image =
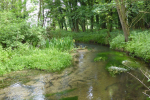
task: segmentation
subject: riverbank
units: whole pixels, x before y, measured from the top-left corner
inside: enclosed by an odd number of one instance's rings
[[[52,31],[49,33],[48,33],[50,37],[64,37],[68,36],[73,37],[76,41],[81,42],[90,43],[90,42],[94,43],[98,43],[98,44],[110,46],[110,48],[121,51],[128,52],[129,55],[133,57],[135,57],[135,56],[140,58],[146,62],[150,62],[150,34],[150,30],[144,30],[146,31],[140,30],[132,30],[130,33],[129,41],[127,42],[124,41],[124,37],[123,32],[118,30],[114,30],[114,31],[109,33],[110,35],[109,37],[107,30],[103,30],[92,32],[81,32],[77,33],[73,32],[59,30],[57,31]]]
[[[2,75],[8,73],[12,71],[15,71],[27,69],[35,69],[42,70],[50,72],[58,71],[64,68],[69,67],[72,63],[72,56],[70,53],[70,51],[74,49],[74,44],[75,46],[73,39],[69,37],[64,37],[66,38],[62,38],[58,39],[54,38],[49,41],[48,39],[45,44],[45,45],[39,48],[28,44],[21,44],[16,48],[15,49],[9,48],[2,48],[2,46],[0,46],[0,75]]]

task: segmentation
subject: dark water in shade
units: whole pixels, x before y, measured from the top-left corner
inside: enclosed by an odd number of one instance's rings
[[[9,77],[13,75],[12,74],[7,76],[7,78],[1,77],[0,79],[5,79],[0,84],[0,100],[146,100],[146,96],[141,93],[146,89],[138,81],[128,74],[126,73],[120,73],[122,74],[115,76],[117,77],[112,77],[109,73],[105,68],[106,63],[101,61],[99,62],[94,62],[94,59],[99,52],[107,52],[111,51],[108,47],[91,44],[84,44],[81,43],[76,45],[88,46],[91,50],[79,50],[78,52],[78,56],[75,57],[75,66],[73,67],[66,68],[66,69],[59,73],[58,72],[54,73],[48,73],[37,71],[33,71],[28,70],[26,71],[18,72],[16,76],[14,73],[13,77]],[[139,78],[139,79],[143,79],[143,78],[139,70],[133,70],[135,71],[130,72]],[[141,67],[141,68],[146,69],[146,65],[142,62],[140,62],[142,66]],[[7,83],[7,87],[4,87],[6,84]]]

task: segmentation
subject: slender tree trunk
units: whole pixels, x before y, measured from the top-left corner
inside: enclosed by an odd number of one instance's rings
[[[81,20],[80,24],[83,32],[87,31],[86,30],[86,17],[84,13],[82,15],[83,19],[79,19]],[[85,1],[80,1],[81,5],[81,7],[86,8],[86,5]]]
[[[124,34],[125,38],[125,42],[128,42],[129,30],[128,24],[126,20],[127,18],[125,10],[125,2],[124,4],[125,0],[121,0],[121,3],[119,0],[115,0],[116,2],[117,11],[119,16],[122,27]]]
[[[45,23],[44,22],[45,18],[44,11],[44,4],[43,0],[42,1],[42,26],[43,28]]]
[[[82,30],[84,33],[86,30],[86,25],[85,27],[86,23],[85,25],[85,19],[84,19],[81,24]]]
[[[92,15],[91,18],[91,31],[93,31],[94,23],[94,15]]]
[[[39,6],[38,19],[38,27],[40,24],[41,12],[41,0],[39,0]]]
[[[67,30],[67,25],[64,17],[63,18],[64,25],[65,27],[66,32]]]
[[[113,20],[111,19],[109,19],[109,32],[112,32],[112,29],[113,25],[112,27]],[[111,8],[110,13],[111,18],[113,14],[112,9]]]
[[[96,18],[96,26],[98,30],[100,29],[99,22],[99,15],[97,13]]]
[[[106,26],[106,22],[105,17],[107,16],[103,15],[101,18],[102,23],[101,26],[102,29],[106,29],[107,27]]]

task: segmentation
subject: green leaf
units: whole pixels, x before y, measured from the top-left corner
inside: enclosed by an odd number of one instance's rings
[[[150,82],[150,80],[149,78],[147,82]]]

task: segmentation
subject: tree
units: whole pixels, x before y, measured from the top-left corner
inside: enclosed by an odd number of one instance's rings
[[[126,10],[125,5],[125,1],[127,0],[123,0],[119,1],[120,0],[115,0],[116,2],[116,6],[117,10],[120,20],[124,34],[125,38],[125,42],[128,42],[129,30],[127,19]]]

